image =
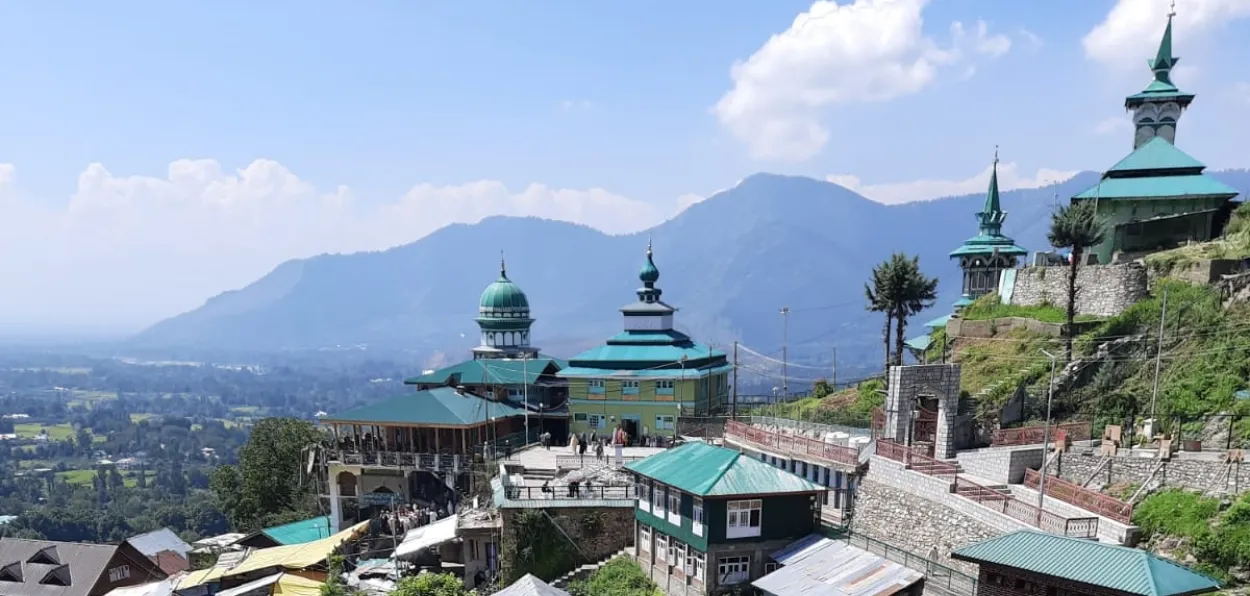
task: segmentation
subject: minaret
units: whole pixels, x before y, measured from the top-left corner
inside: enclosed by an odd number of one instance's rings
[[[1167,23],[1155,57],[1146,61],[1153,74],[1153,79],[1143,91],[1126,98],[1125,107],[1131,111],[1135,128],[1134,139],[1134,150],[1157,136],[1175,144],[1177,120],[1194,99],[1194,95],[1182,92],[1171,80],[1171,71],[1179,61],[1179,57],[1173,56],[1173,19],[1176,15],[1174,0],[1167,16]]]
[[[649,237],[646,253],[646,261],[638,274],[643,286],[635,290],[639,301],[621,308],[624,319],[624,327],[626,331],[671,331],[673,327],[673,316],[677,309],[661,301],[662,290],[656,286],[660,274],[655,264],[651,241]]]
[[[976,214],[979,224],[981,236],[1001,236],[1001,228],[1007,214],[1001,210],[999,186],[997,176],[997,164],[999,163],[998,148],[996,145],[992,165],[992,170],[988,188],[982,211]]]
[[[978,234],[950,253],[950,257],[958,259],[963,274],[961,298],[953,305],[956,311],[970,304],[979,296],[997,291],[1002,271],[1015,268],[1018,258],[1027,254],[1026,250],[1014,244],[1012,239],[1002,234],[1002,227],[1007,215],[1001,208],[999,186],[997,177],[998,149],[996,145],[988,188],[982,209],[976,215],[979,226]]]
[[[505,358],[532,358],[537,356],[538,348],[530,345],[530,329],[533,322],[526,294],[507,277],[506,264],[501,253],[499,278],[485,289],[479,302],[479,313],[476,319],[481,335],[481,344],[473,349],[474,359]]]

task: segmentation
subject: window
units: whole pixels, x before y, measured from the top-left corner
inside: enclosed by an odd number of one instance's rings
[[[665,488],[661,485],[657,484],[653,486],[652,496],[653,514],[662,518],[665,516]]]
[[[656,563],[663,563],[667,555],[668,541],[668,536],[657,531],[655,534],[655,547]]]
[[[702,536],[704,528],[703,509],[703,503],[701,498],[695,497],[693,498],[692,515],[692,530],[695,535]]]
[[[518,389],[508,388],[508,396],[511,398],[524,398],[524,392],[522,389]]]
[[[595,429],[601,429],[605,427],[606,417],[598,414],[587,414],[587,423],[590,428]]]
[[[477,540],[470,539],[468,542],[469,552],[469,557],[471,560],[475,560],[480,559],[479,544]]]
[[[641,477],[636,477],[635,482],[634,489],[639,508],[649,512],[651,508],[649,482]]]
[[[588,389],[590,393],[603,393],[605,389],[605,384],[604,380],[600,379],[589,379],[588,382]]]
[[[674,382],[670,380],[655,381],[656,394],[672,395],[674,391]]]
[[[683,542],[672,538],[669,543],[668,551],[667,564],[674,566],[685,566],[686,546]]]
[[[115,583],[124,580],[130,577],[130,570],[128,565],[120,565],[122,566],[115,567],[109,570],[109,581]]]
[[[681,492],[675,488],[669,487],[667,494],[667,517],[669,522],[679,526],[681,525],[681,516],[680,512]]]
[[[687,552],[687,572],[692,579],[703,581],[705,576],[705,554],[692,548]]]
[[[764,572],[765,575],[772,573],[778,569],[778,564],[774,562],[765,563]]]
[[[639,547],[640,550],[649,552],[651,547],[652,533],[650,526],[640,524]]]
[[[622,392],[625,394],[637,394],[639,391],[639,381],[634,380],[632,381],[627,380],[622,382]]]
[[[736,557],[725,557],[718,560],[718,584],[722,586],[738,584],[749,580],[750,574],[750,558],[747,556],[740,556]]]
[[[758,537],[761,533],[762,500],[754,500],[729,501],[727,505],[728,515],[726,538]]]
[[[675,417],[671,415],[656,415],[656,430],[675,430]]]
[[[587,422],[587,413],[574,413],[574,422]]]

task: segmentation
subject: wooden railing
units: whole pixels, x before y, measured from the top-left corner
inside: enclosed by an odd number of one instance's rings
[[[1098,517],[1080,518],[1067,518],[1040,509],[1001,492],[982,486],[963,477],[956,477],[955,482],[956,494],[1021,522],[1038,528],[1046,532],[1071,537],[1094,539],[1098,536]]]
[[[393,452],[389,451],[357,451],[349,449],[336,449],[331,455],[331,459],[344,464],[353,465],[385,467],[412,468],[426,470],[448,471],[462,466],[466,466],[472,461],[469,457],[456,454]]]
[[[773,432],[731,420],[725,424],[725,438],[744,440],[761,446],[773,448],[786,454],[816,457],[846,465],[855,466],[859,464],[859,449],[847,446],[829,443],[804,437]]]
[[[562,485],[507,487],[505,491],[506,499],[515,500],[625,500],[638,498],[633,486],[581,486],[560,484]]]
[[[879,439],[876,446],[876,454],[901,463],[915,471],[936,477],[951,476],[956,476],[958,471],[958,465],[930,457],[904,445],[891,441]]]
[[[1052,475],[1047,475],[1044,492],[1048,496],[1122,523],[1131,524],[1133,505],[1112,497],[1080,486]],[[1025,469],[1024,485],[1035,490],[1039,488],[1041,475],[1037,470]]]
[[[1008,446],[1042,444],[1046,431],[1045,426],[1033,426],[994,430],[990,441],[993,446]],[[1077,441],[1089,440],[1092,436],[1092,426],[1090,422],[1076,422],[1051,426],[1049,431],[1052,441],[1061,436],[1061,432],[1067,435],[1068,440]]]

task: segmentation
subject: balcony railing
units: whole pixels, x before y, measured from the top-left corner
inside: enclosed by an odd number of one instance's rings
[[[558,455],[556,459],[556,468],[563,470],[569,470],[580,469],[584,467],[603,466],[619,467],[616,459],[613,454],[609,452],[605,452],[603,461],[598,461],[593,453],[588,453],[584,456],[580,455]],[[645,456],[623,456],[620,463],[624,464],[640,460],[645,458]]]
[[[855,448],[787,434],[773,432],[736,421],[727,421],[725,429],[725,438],[741,440],[761,446],[774,449],[785,454],[814,457],[850,466],[857,466],[859,462],[859,451]]]
[[[337,449],[330,454],[331,461],[349,465],[404,468],[435,471],[451,471],[465,466],[471,461],[464,456],[457,454],[423,453],[416,453],[381,451],[359,451],[344,449]]]
[[[1045,495],[1122,523],[1131,524],[1133,505],[1107,495],[1080,486],[1052,475],[1048,475],[1045,484]],[[1024,485],[1035,490],[1039,488],[1041,476],[1037,470],[1025,469]]]
[[[1019,500],[1013,496],[982,486],[963,477],[955,477],[955,490],[956,494],[1026,524],[1037,527],[1046,532],[1071,537],[1092,539],[1098,536],[1098,517],[1068,518],[1043,510]]]
[[[511,486],[505,488],[505,497],[510,500],[621,500],[636,499],[637,493],[633,486],[593,486],[552,485],[543,487],[524,486],[520,487]]]
[[[928,475],[937,477],[956,476],[958,471],[957,465],[933,458],[914,449],[892,441],[878,439],[876,447],[876,454],[900,463],[913,470]]]
[[[993,432],[991,439],[991,445],[996,446],[1040,445],[1044,440],[1044,435],[1047,431],[1044,426],[1029,426],[1017,428],[998,429]],[[1090,422],[1076,422],[1051,426],[1049,432],[1051,441],[1055,441],[1057,437],[1061,436],[1060,431],[1066,434],[1068,440],[1077,441],[1085,441],[1090,439],[1092,435],[1092,426]]]

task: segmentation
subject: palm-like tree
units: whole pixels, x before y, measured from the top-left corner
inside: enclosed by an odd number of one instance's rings
[[[1078,269],[1086,249],[1102,243],[1105,237],[1104,225],[1096,213],[1094,205],[1088,201],[1082,201],[1057,208],[1052,215],[1048,238],[1051,245],[1057,248],[1069,248],[1071,252],[1068,280],[1066,317],[1067,321],[1066,346],[1066,356],[1069,362],[1072,358],[1073,344],[1072,330],[1076,313],[1076,300],[1078,289],[1076,284]]]
[[[918,257],[909,257],[897,252],[891,258],[891,283],[893,314],[895,329],[895,345],[894,356],[896,364],[902,365],[904,350],[904,336],[908,318],[933,305],[936,300],[937,278],[927,278],[919,268]]]
[[[887,371],[891,361],[891,352],[890,335],[894,313],[893,304],[889,301],[891,293],[889,289],[889,283],[892,274],[890,270],[892,262],[887,260],[874,267],[871,274],[870,282],[865,284],[865,292],[867,303],[866,309],[871,312],[877,312],[884,313],[885,317],[882,334],[882,339],[884,348],[883,371]]]

